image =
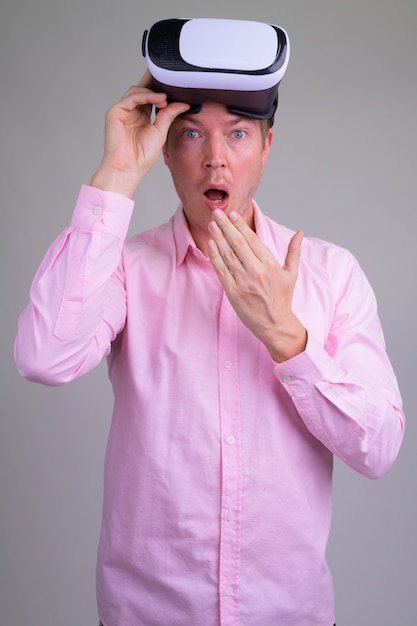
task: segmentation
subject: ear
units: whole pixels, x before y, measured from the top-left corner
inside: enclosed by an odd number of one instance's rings
[[[273,130],[270,128],[266,136],[264,143],[262,154],[262,167],[264,166],[267,160],[272,143],[273,142],[274,134]]]
[[[167,143],[165,143],[162,149],[162,153],[165,165],[170,169],[170,158],[169,151],[167,145]]]

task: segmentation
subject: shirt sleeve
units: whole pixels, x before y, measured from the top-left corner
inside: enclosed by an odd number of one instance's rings
[[[122,250],[134,204],[132,200],[116,193],[104,191],[83,185],[77,201],[70,226],[63,231],[49,249],[41,263],[32,283],[29,302],[19,318],[18,331],[15,343],[15,360],[19,372],[28,379],[50,385],[64,384],[81,376],[93,368],[109,353],[111,343],[124,326],[126,314],[126,299],[121,262]]]
[[[394,372],[386,352],[385,343],[377,311],[375,296],[362,270],[354,257],[349,254],[343,258],[341,277],[336,280],[336,293],[334,311],[325,344],[314,335],[314,328],[308,329],[309,337],[306,351],[286,362],[276,365],[274,372],[292,399],[302,420],[311,433],[330,450],[358,472],[370,478],[376,478],[384,474],[391,466],[397,456],[403,437],[405,420],[400,393]]]

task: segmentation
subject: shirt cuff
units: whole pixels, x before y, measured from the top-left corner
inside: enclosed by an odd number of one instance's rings
[[[134,200],[115,192],[106,191],[93,187],[87,185],[83,185],[80,191],[73,214],[71,222],[71,226],[92,231],[97,231],[112,235],[118,239],[125,240],[130,222],[134,206]]]
[[[309,338],[305,351],[294,357],[284,362],[277,364],[274,368],[274,374],[291,396],[303,395],[307,390],[327,378],[326,374],[331,366],[332,360],[328,353],[322,347],[315,345],[313,341]]]

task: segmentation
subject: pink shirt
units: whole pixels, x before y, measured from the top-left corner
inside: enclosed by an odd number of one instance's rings
[[[374,296],[357,262],[348,251],[316,239],[305,238],[293,309],[309,332],[307,351],[284,363],[274,364],[265,348],[237,318],[210,263],[194,245],[180,207],[169,223],[124,242],[134,202],[117,194],[83,186],[70,227],[63,232],[49,250],[33,282],[30,303],[21,315],[15,349],[18,371],[30,379],[52,385],[64,384],[84,374],[107,355],[115,402],[106,456],[103,521],[98,554],[97,581],[99,614],[105,626],[332,626],[334,619],[332,582],[325,558],[332,508],[332,466],[334,453],[364,476],[376,477],[387,471],[396,457],[402,438],[404,419],[396,380],[386,354]],[[291,232],[267,218],[255,207],[257,234],[283,264]]]

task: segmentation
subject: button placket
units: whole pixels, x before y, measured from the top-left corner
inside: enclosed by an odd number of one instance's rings
[[[219,329],[219,387],[221,443],[222,489],[221,496],[220,564],[219,581],[221,623],[238,624],[239,602],[238,583],[239,579],[241,530],[240,517],[242,490],[240,432],[240,397],[238,364],[238,317],[224,294],[220,310]]]

